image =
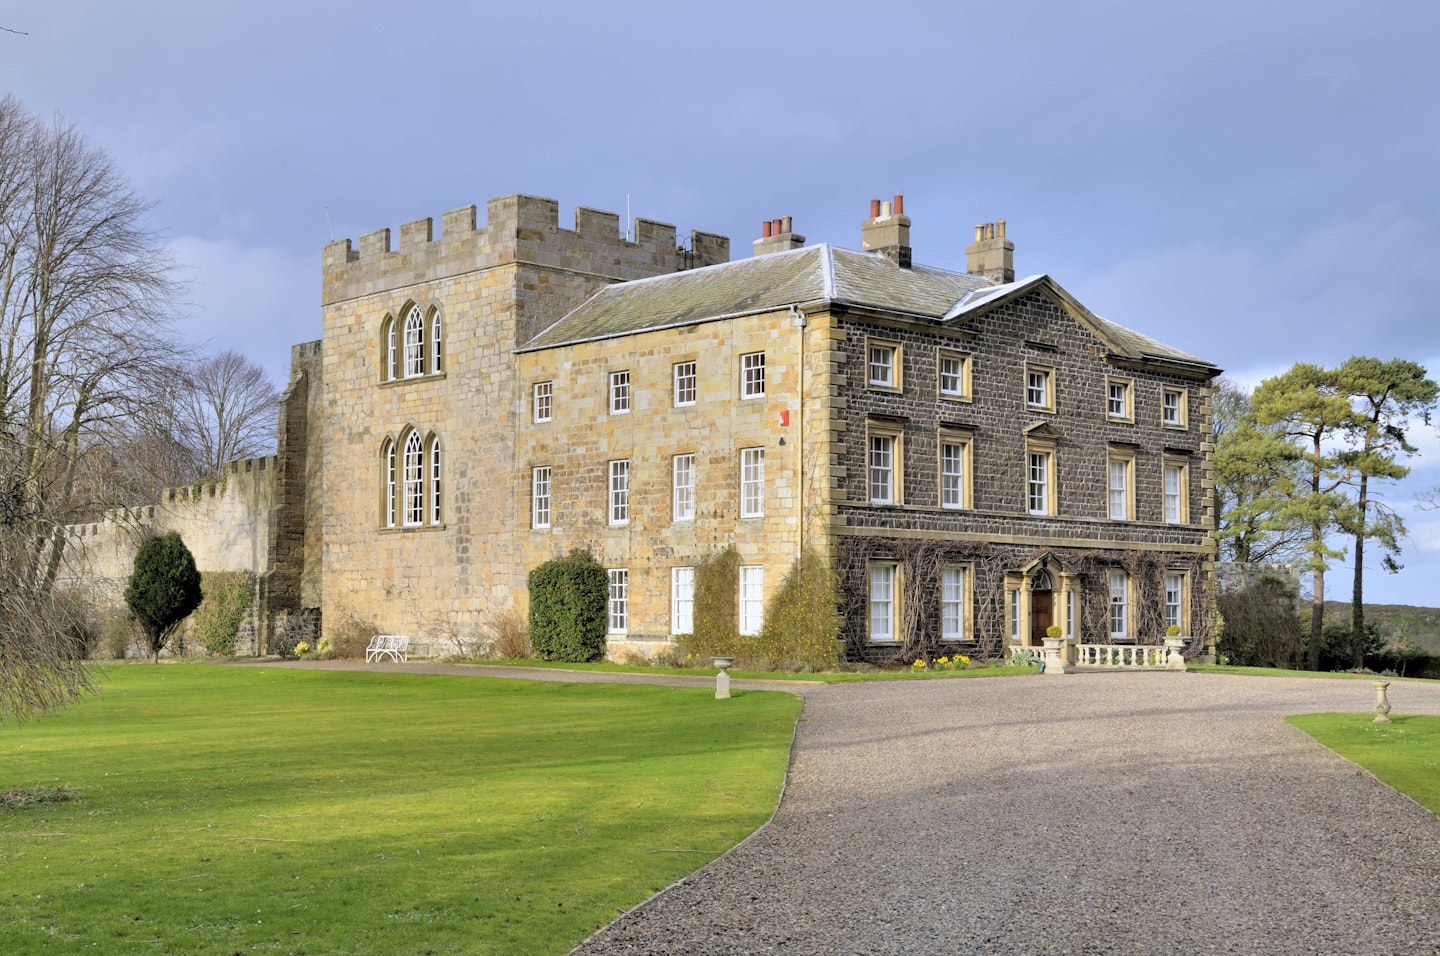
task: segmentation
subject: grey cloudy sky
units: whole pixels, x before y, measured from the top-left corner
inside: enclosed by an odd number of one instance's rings
[[[1440,374],[1439,84],[1440,4],[1399,0],[1375,7],[1333,2],[1086,3],[667,3],[83,2],[46,3],[0,3],[0,42],[0,78],[32,111],[61,113],[104,147],[156,207],[152,216],[192,280],[186,334],[247,353],[283,379],[290,344],[320,336],[319,251],[323,243],[514,192],[557,198],[564,222],[576,204],[636,214],[731,236],[733,256],[746,255],[763,219],[789,214],[808,239],[856,247],[869,199],[904,192],[917,262],[961,269],[974,222],[1007,218],[1019,274],[1047,272],[1098,313],[1212,360],[1249,385],[1302,359],[1333,364],[1354,353],[1413,358]],[[1407,515],[1413,537],[1401,575],[1368,574],[1370,600],[1440,605],[1440,513],[1409,513],[1411,490],[1440,483],[1440,437],[1424,427],[1414,475],[1389,496]],[[1348,576],[1335,573],[1331,595],[1348,596]]]

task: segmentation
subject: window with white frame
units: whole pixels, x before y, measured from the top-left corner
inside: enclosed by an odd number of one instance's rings
[[[1110,595],[1109,616],[1110,639],[1117,641],[1129,639],[1128,591],[1129,577],[1124,571],[1112,570],[1108,574]]]
[[[607,629],[609,633],[624,634],[628,629],[628,569],[608,569]]]
[[[943,508],[958,509],[966,507],[966,469],[965,465],[967,442],[940,440],[940,503]]]
[[[1107,379],[1107,419],[1114,421],[1133,421],[1131,384],[1128,380],[1112,379]]]
[[[694,630],[693,619],[694,593],[694,567],[673,567],[671,577],[671,635],[691,634]]]
[[[675,455],[672,460],[672,513],[674,521],[689,521],[695,518],[695,454]]]
[[[697,399],[697,379],[696,362],[689,361],[674,364],[673,369],[673,397],[674,405],[678,407],[694,405]]]
[[[397,484],[397,453],[395,443],[387,439],[384,445],[383,453],[385,478],[384,487],[383,526],[392,528],[396,526],[397,520],[396,506]]]
[[[764,397],[766,388],[765,369],[765,354],[761,352],[743,354],[741,358],[741,399],[747,399]]]
[[[876,504],[894,504],[895,436],[883,434],[872,434],[869,439],[869,502]]]
[[[402,517],[404,526],[418,526],[422,524],[424,513],[423,503],[424,495],[424,457],[422,443],[418,433],[411,430],[406,439],[403,456],[402,505]]]
[[[398,325],[393,317],[387,316],[382,325],[382,340],[384,344],[385,358],[382,380],[391,381],[399,377]]]
[[[1076,641],[1078,620],[1078,593],[1073,589],[1065,592],[1065,604],[1066,612],[1065,633],[1067,640]]]
[[[968,640],[966,631],[965,596],[966,592],[965,569],[960,567],[948,567],[941,570],[941,641],[964,641]]]
[[[1026,403],[1028,407],[1043,410],[1053,410],[1052,374],[1050,369],[1026,364]]]
[[[536,423],[548,422],[552,420],[553,408],[553,382],[546,381],[533,384],[533,416]]]
[[[763,624],[763,566],[741,566],[739,577],[739,627],[741,635],[748,636],[758,635],[761,631]]]
[[[742,518],[762,517],[764,513],[764,448],[747,448],[741,450],[741,505],[740,514]]]
[[[404,325],[404,349],[403,360],[405,377],[415,377],[425,374],[425,349],[424,320],[420,307],[416,305],[409,308]]]
[[[1185,400],[1185,393],[1181,390],[1165,388],[1162,393],[1162,424],[1168,427],[1181,428],[1185,426],[1184,408]]]
[[[867,348],[867,382],[872,387],[889,389],[898,387],[898,366],[899,348],[894,344],[870,342]]]
[[[940,350],[938,358],[939,393],[941,397],[950,399],[966,397],[970,394],[969,379],[968,356],[958,353]]]
[[[614,525],[623,525],[628,523],[629,515],[629,478],[630,460],[614,460],[609,463],[609,524]]]
[[[1108,461],[1108,515],[1111,520],[1130,520],[1130,493],[1131,485],[1130,478],[1133,460],[1127,457],[1110,457]]]
[[[874,642],[897,640],[896,615],[896,593],[897,565],[892,563],[874,563],[869,566],[869,639]]]
[[[1035,515],[1053,514],[1052,501],[1052,478],[1053,451],[1031,447],[1027,452],[1026,500],[1028,513]]]
[[[1170,572],[1165,575],[1164,580],[1165,603],[1164,607],[1166,628],[1173,626],[1184,630],[1184,605],[1185,575],[1181,573]]]
[[[443,369],[442,334],[442,318],[438,309],[432,309],[430,318],[431,334],[432,372],[439,374]]]
[[[440,525],[442,516],[441,505],[442,500],[441,489],[442,478],[441,449],[439,438],[435,436],[430,439],[429,446],[429,463],[430,479],[429,502],[429,520],[432,525]]]
[[[545,529],[551,527],[551,466],[540,466],[532,469],[532,527],[536,529]]]
[[[627,414],[631,409],[631,391],[630,374],[628,370],[609,373],[609,408],[611,414]]]
[[[1187,468],[1182,462],[1166,461],[1163,467],[1163,505],[1165,522],[1171,524],[1181,524],[1187,522]]]
[[[1018,643],[1021,638],[1021,626],[1020,617],[1021,597],[1019,589],[1014,589],[1009,592],[1009,634],[1011,642]]]

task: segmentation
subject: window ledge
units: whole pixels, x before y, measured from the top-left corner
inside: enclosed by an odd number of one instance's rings
[[[390,527],[382,526],[376,529],[378,533],[386,535],[395,534],[420,533],[444,531],[447,526],[443,523],[409,526],[400,526]]]
[[[417,376],[404,377],[380,381],[377,386],[383,389],[434,381],[444,380],[447,376],[445,370],[437,373],[427,373]]]

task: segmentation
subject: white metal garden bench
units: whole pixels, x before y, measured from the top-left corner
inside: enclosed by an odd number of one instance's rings
[[[371,640],[366,649],[366,662],[376,661],[383,656],[388,656],[395,662],[407,661],[407,652],[410,639],[404,635],[375,635]]]

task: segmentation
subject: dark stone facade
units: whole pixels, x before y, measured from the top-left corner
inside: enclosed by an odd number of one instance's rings
[[[1208,619],[1209,572],[1213,562],[1208,386],[1215,369],[1122,357],[1042,286],[966,321],[941,323],[852,314],[840,318],[837,369],[840,375],[837,442],[835,550],[851,657],[892,660],[900,651],[891,646],[868,646],[866,558],[902,558],[923,542],[942,542],[956,561],[975,562],[973,608],[977,653],[997,657],[1004,647],[1003,577],[1044,552],[1085,565],[1085,623],[1103,627],[1106,602],[1103,565],[1167,565],[1191,574],[1189,619],[1196,630]],[[958,510],[939,507],[939,430],[944,427],[970,436],[970,508]],[[869,503],[867,456],[869,430],[899,433],[903,493],[893,505]],[[1027,433],[1037,428],[1054,443],[1055,515],[1029,515],[1026,500]],[[871,338],[900,345],[900,389],[868,388],[866,346]],[[1133,459],[1130,521],[1108,518],[1107,469],[1112,452]],[[940,349],[969,355],[971,389],[967,401],[941,398],[937,387]],[[1163,469],[1165,461],[1186,465],[1188,513],[1179,525],[1164,522]],[[1026,363],[1050,370],[1053,412],[1026,406]],[[1107,382],[1112,377],[1130,382],[1132,421],[1111,421],[1107,415]],[[1162,425],[1162,391],[1167,388],[1184,392],[1184,428]],[[1154,620],[1149,604],[1163,599],[1140,586],[1135,600],[1143,620]],[[906,650],[935,644],[936,634],[907,635]],[[912,597],[939,605],[938,592],[920,592]],[[918,585],[911,573],[905,590]]]

